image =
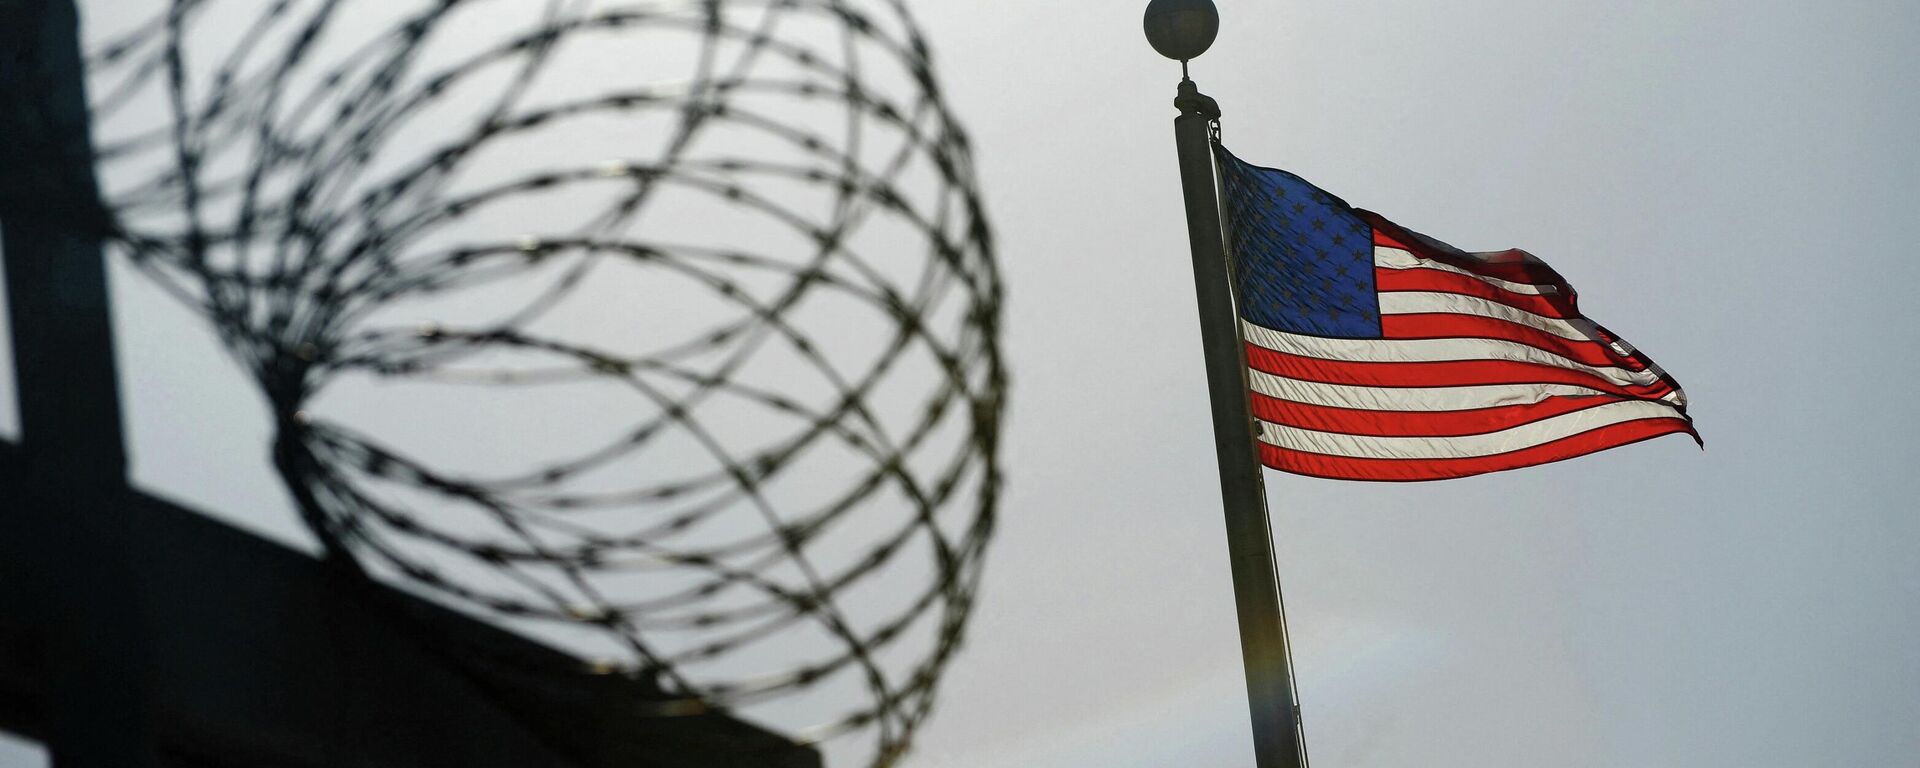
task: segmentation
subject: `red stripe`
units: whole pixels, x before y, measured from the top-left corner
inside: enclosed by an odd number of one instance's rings
[[[1247,343],[1246,353],[1249,366],[1255,370],[1299,380],[1342,385],[1377,387],[1441,387],[1510,384],[1565,384],[1587,387],[1630,398],[1659,399],[1673,390],[1663,383],[1648,385],[1621,385],[1588,372],[1538,363],[1497,360],[1473,360],[1417,362],[1366,362],[1336,361],[1290,354]]]
[[[1412,252],[1414,248],[1409,244],[1396,239],[1392,234],[1377,226],[1373,230],[1373,242],[1375,246],[1391,247]]]
[[[1291,402],[1251,391],[1250,404],[1254,418],[1280,425],[1325,432],[1384,437],[1445,437],[1484,434],[1503,430],[1540,420],[1629,399],[1605,395],[1549,397],[1539,402],[1459,411],[1386,411],[1351,409]]]
[[[1445,246],[1446,250],[1428,245],[1410,231],[1373,212],[1356,209],[1356,213],[1373,226],[1375,244],[1403,249],[1425,258],[1460,267],[1477,274],[1515,282],[1557,286],[1568,296],[1574,295],[1571,286],[1552,268],[1522,251],[1510,250],[1491,255],[1483,254],[1470,254]]]
[[[1439,292],[1461,294],[1494,301],[1539,315],[1563,319],[1580,317],[1579,312],[1571,303],[1556,295],[1539,295],[1514,292],[1464,275],[1432,269],[1405,269],[1375,268],[1376,283],[1380,292]]]
[[[1424,257],[1463,268],[1476,274],[1512,282],[1557,286],[1570,294],[1571,290],[1559,276],[1539,263],[1519,260],[1494,262],[1439,253],[1430,251],[1424,252],[1415,252]]]
[[[1691,426],[1681,418],[1657,418],[1618,423],[1547,443],[1511,452],[1489,456],[1451,459],[1360,459],[1302,452],[1261,443],[1259,447],[1262,464],[1273,468],[1298,474],[1335,479],[1386,481],[1413,481],[1455,478],[1554,462],[1669,434],[1694,434]]]
[[[1533,328],[1502,320],[1472,315],[1445,313],[1383,314],[1381,321],[1383,337],[1391,339],[1484,338],[1512,341],[1552,352],[1584,364],[1595,366],[1617,366],[1637,371],[1645,369],[1645,365],[1631,358],[1615,354],[1608,346],[1597,341],[1568,339]]]

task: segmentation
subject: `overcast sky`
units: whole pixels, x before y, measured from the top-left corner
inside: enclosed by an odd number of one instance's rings
[[[1707,450],[1674,436],[1550,466],[1442,483],[1366,484],[1267,476],[1310,753],[1318,766],[1710,767],[1913,766],[1920,752],[1920,455],[1920,408],[1909,395],[1920,331],[1908,295],[1920,272],[1903,248],[1920,237],[1920,65],[1912,53],[1920,6],[1909,2],[1629,2],[1576,4],[1506,1],[1223,2],[1221,36],[1192,74],[1224,110],[1224,142],[1246,161],[1290,169],[1356,204],[1469,250],[1529,249],[1579,287],[1585,311],[1650,354],[1685,384]],[[1155,56],[1140,34],[1141,2],[979,3],[915,2],[949,100],[971,131],[1010,298],[1003,340],[1014,378],[1005,457],[1009,480],[979,608],[909,765],[930,768],[1252,766],[1252,758],[1171,129],[1178,65]],[[123,267],[113,273],[135,480],[295,546],[307,541],[266,461],[267,412],[202,323]],[[88,18],[137,4],[131,0],[89,0]]]

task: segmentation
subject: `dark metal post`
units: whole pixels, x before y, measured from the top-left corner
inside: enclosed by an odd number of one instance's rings
[[[57,767],[154,765],[147,706],[142,622],[128,553],[132,520],[126,509],[125,461],[101,241],[106,223],[95,179],[75,0],[0,0],[0,225],[23,438],[27,460],[25,488],[6,488],[5,535],[27,543],[28,572],[36,575],[29,608],[49,631],[45,660],[47,678],[54,681],[44,715],[48,740]]]
[[[1202,94],[1186,75],[1188,63],[1208,50],[1219,32],[1219,16],[1212,0],[1150,0],[1143,19],[1147,40],[1160,55],[1181,62],[1183,76],[1176,100],[1176,136],[1194,270],[1233,580],[1258,768],[1304,768],[1307,762],[1299,718],[1267,509],[1249,405],[1245,354],[1226,249],[1213,140],[1220,112],[1214,100]]]
[[[1174,105],[1182,112],[1174,121],[1194,270],[1232,572],[1258,768],[1303,768],[1305,761],[1264,489],[1250,415],[1245,355],[1224,241],[1212,138],[1213,127],[1220,114],[1215,100],[1200,93],[1192,80],[1182,80]]]

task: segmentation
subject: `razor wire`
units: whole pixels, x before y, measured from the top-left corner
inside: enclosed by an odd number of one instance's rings
[[[174,1],[92,49],[89,72],[100,160],[113,247],[205,316],[264,393],[278,429],[273,459],[304,520],[332,558],[365,577],[395,583],[516,626],[553,627],[584,644],[581,674],[624,674],[659,686],[661,714],[772,703],[836,681],[858,692],[809,737],[868,733],[872,765],[896,762],[927,715],[972,608],[1001,479],[996,452],[1006,379],[997,345],[1002,289],[963,131],[941,98],[925,40],[899,0],[717,0],[649,3],[521,2],[534,16],[480,45],[462,44],[488,0],[437,0],[397,13],[376,0]],[[605,416],[615,434],[586,447],[493,474],[454,469],[378,437],[379,427],[333,418],[318,400],[343,380],[524,391],[608,387],[637,405]],[[613,268],[671,281],[716,320],[638,353],[572,337],[543,325]],[[637,74],[549,99],[555,58],[579,40],[641,35],[679,46],[688,76],[674,79],[633,60]],[[717,225],[708,237],[669,236],[648,212],[669,200],[766,224],[758,250]],[[568,156],[568,142],[539,143],[560,126],[627,122],[652,151],[609,158]],[[857,464],[824,499],[796,503],[774,486],[811,479],[810,457],[830,451]],[[524,141],[561,159],[487,180],[476,171],[499,146]],[[801,631],[833,648],[743,677],[730,659],[779,657]],[[901,416],[872,403],[916,363],[928,372]],[[890,609],[855,616],[844,595],[873,585],[902,592]],[[715,415],[756,414],[749,447],[720,434]],[[487,316],[415,321],[448,295]],[[567,224],[548,224],[530,200],[569,199]],[[853,531],[864,551],[833,555],[819,542]],[[846,309],[824,328],[801,317],[825,301]],[[776,352],[787,365],[772,379],[747,373]],[[929,572],[910,583],[891,573],[915,556]],[[504,221],[524,234],[463,235]],[[487,299],[502,286],[526,289],[512,302]],[[862,238],[876,228],[893,234],[882,248]],[[358,33],[353,25],[384,13],[392,17]],[[786,384],[805,377],[815,397]],[[799,119],[828,109],[834,121]]]

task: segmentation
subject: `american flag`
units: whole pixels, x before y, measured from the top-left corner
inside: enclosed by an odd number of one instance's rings
[[[1679,383],[1634,347],[1579,313],[1573,288],[1544,262],[1523,251],[1467,253],[1350,206],[1289,172],[1246,164],[1220,147],[1218,153],[1248,366],[1248,383],[1262,463],[1275,469],[1325,478],[1402,481],[1454,478],[1562,460],[1667,434],[1695,433]]]

